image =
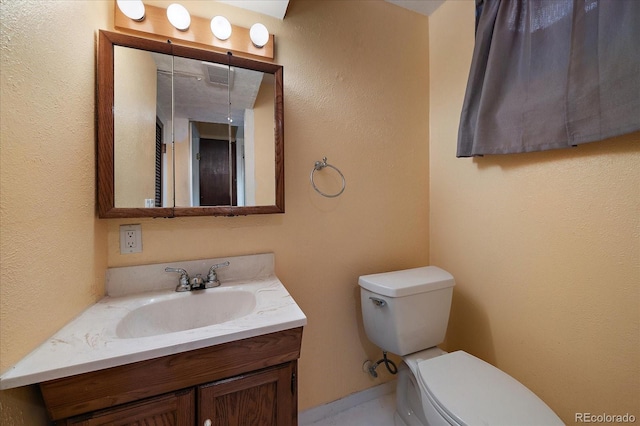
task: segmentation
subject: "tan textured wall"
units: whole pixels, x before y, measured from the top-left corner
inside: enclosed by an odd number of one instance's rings
[[[275,86],[265,79],[262,83],[255,102],[254,109],[254,131],[255,179],[256,183],[255,188],[255,205],[275,205],[275,170],[273,165],[275,164],[274,133],[274,114],[275,116],[273,97]]]
[[[114,114],[115,176],[114,180],[115,190],[115,207],[145,207],[145,199],[155,199],[156,122],[157,66],[152,56],[146,52],[119,46],[114,49]],[[138,143],[143,140],[147,143]]]
[[[175,157],[175,205],[180,206],[191,206],[191,180],[190,165],[191,161],[190,138],[189,122],[188,118],[180,117],[175,117],[173,121],[175,126],[174,131],[174,137],[175,143],[173,146],[173,154]],[[170,149],[171,145],[166,148]]]
[[[576,412],[640,415],[640,221],[640,133],[570,149],[538,153],[466,159],[455,159],[457,128],[473,46],[474,2],[448,1],[430,17],[430,211],[430,262],[449,270],[457,280],[448,334],[447,349],[464,349],[498,366],[533,390],[568,423],[574,423]]]
[[[428,153],[427,19],[379,1],[293,1],[283,22],[220,5],[215,7],[235,24],[248,26],[260,18],[277,36],[277,62],[285,66],[286,213],[282,215],[230,218],[196,218],[165,220],[95,220],[94,95],[95,32],[99,28],[111,28],[112,2],[1,2],[0,209],[0,371],[9,367],[103,294],[105,261],[114,266],[271,251],[275,252],[277,272],[308,316],[300,365],[300,409],[324,403],[375,384],[359,371],[363,359],[380,355],[363,335],[358,308],[357,278],[360,274],[426,264],[431,244],[431,262],[452,271],[457,281],[447,347],[465,349],[495,364],[526,384],[570,423],[575,411],[637,413],[639,402],[638,343],[639,175],[637,134],[564,151],[477,159],[455,159],[455,136],[473,41],[473,2],[447,2],[431,19],[431,147]],[[37,393],[32,387],[0,393],[0,424],[43,424]],[[309,186],[308,175],[315,161],[326,155],[347,177],[347,191],[338,199],[323,199]],[[143,223],[144,253],[122,256],[118,252],[118,224]],[[194,14],[209,15],[207,2],[184,2]],[[394,35],[380,34],[376,23],[384,21],[399,31]],[[431,170],[431,230],[429,236],[429,166]],[[68,15],[83,17],[70,25]]]
[[[109,266],[116,266],[274,251],[277,274],[308,316],[300,363],[300,410],[337,399],[375,384],[360,369],[365,358],[382,355],[365,339],[360,318],[357,279],[360,274],[424,265],[428,259],[428,19],[385,2],[384,1],[293,1],[283,22],[218,4],[214,12],[223,14],[234,24],[248,27],[260,19],[276,36],[276,62],[284,66],[286,214],[268,216],[131,220],[109,220]],[[315,161],[325,156],[345,174],[348,188],[339,198],[327,199],[314,192],[308,178]],[[118,225],[128,223],[142,223],[143,253],[120,256],[118,249]],[[183,2],[194,14],[211,15],[206,2]],[[380,31],[379,22],[395,30],[391,34]]]
[[[0,266],[0,371],[6,370],[103,294],[106,262],[106,222],[97,220],[95,213],[95,53],[96,29],[110,26],[110,3],[69,1],[1,1],[0,9]],[[0,425],[37,425],[44,423],[44,414],[34,387],[0,392]],[[69,16],[76,18],[71,26]]]
[[[285,22],[219,4],[213,11],[209,2],[183,2],[195,15],[225,14],[233,23],[247,27],[261,19],[277,36],[277,61],[285,67],[285,120],[286,214],[231,218],[202,218],[139,220],[95,220],[94,101],[95,34],[98,28],[112,29],[112,2],[2,2],[2,274],[0,307],[2,370],[12,365],[103,294],[105,259],[112,266],[275,251],[277,272],[308,316],[300,365],[300,409],[330,401],[376,384],[360,371],[363,359],[380,355],[362,333],[357,294],[357,277],[361,274],[426,264],[428,257],[428,154],[427,19],[382,1],[292,1]],[[0,392],[2,424],[40,424],[37,395],[30,389]],[[347,191],[338,199],[325,199],[313,191],[308,180],[313,163],[325,156],[347,176]],[[144,253],[122,256],[118,252],[118,228],[123,223],[142,223]],[[377,23],[383,21],[398,31],[392,36],[380,32]],[[403,48],[408,40],[413,40],[411,49]]]

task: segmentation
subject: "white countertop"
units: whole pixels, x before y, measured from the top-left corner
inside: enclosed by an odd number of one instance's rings
[[[268,254],[166,264],[121,268],[107,273],[107,287],[109,295],[89,308],[59,331],[52,337],[6,372],[0,378],[0,389],[7,389],[51,380],[215,345],[298,327],[306,325],[306,317],[281,282],[273,273],[273,254]],[[232,290],[242,290],[254,293],[256,298],[256,306],[248,315],[219,324],[153,336],[134,338],[119,338],[116,334],[116,327],[119,321],[136,308],[159,300],[183,297],[197,297],[200,292],[223,292]],[[222,283],[220,287],[192,292],[178,293],[171,289],[147,291],[150,284],[144,281],[154,281],[156,277],[171,277],[171,281],[163,281],[157,285],[176,287],[178,275],[164,273],[164,266],[184,267],[193,276],[208,265],[222,262],[228,259],[232,264],[225,273],[223,267],[218,272]],[[144,288],[145,293],[123,294],[121,283],[132,277],[128,272],[141,273],[140,268],[150,268],[151,272],[142,279],[136,289]],[[118,284],[114,290],[114,275]],[[199,269],[192,273],[191,268]]]

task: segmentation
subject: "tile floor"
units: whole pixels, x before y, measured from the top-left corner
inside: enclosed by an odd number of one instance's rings
[[[388,393],[373,399],[362,403],[331,415],[329,417],[309,423],[301,419],[299,426],[393,426],[394,422],[393,418],[395,410],[395,393]]]

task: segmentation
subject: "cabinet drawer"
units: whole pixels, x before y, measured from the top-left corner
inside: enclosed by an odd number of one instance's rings
[[[111,425],[116,426],[134,425],[157,426],[193,426],[195,421],[194,399],[196,391],[192,388],[187,390],[180,391],[136,402],[94,412],[89,415],[81,416],[57,423],[60,425],[75,426],[92,426]]]

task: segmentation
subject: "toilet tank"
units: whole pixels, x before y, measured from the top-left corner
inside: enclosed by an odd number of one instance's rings
[[[361,288],[361,306],[365,331],[369,339],[383,350],[402,356],[438,345],[444,340],[449,317],[453,288],[455,281],[451,274],[435,266],[417,268],[362,276],[358,280]]]

